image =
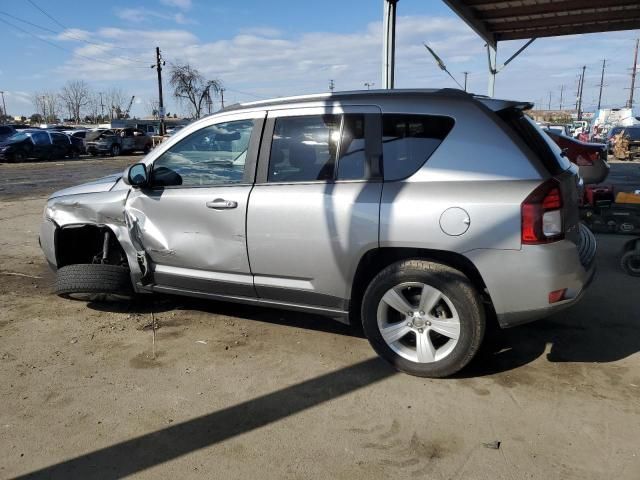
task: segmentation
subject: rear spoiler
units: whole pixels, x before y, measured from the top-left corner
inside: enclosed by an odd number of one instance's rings
[[[475,95],[474,98],[481,103],[491,110],[495,112],[500,112],[511,109],[524,111],[525,110],[529,110],[533,108],[533,103],[529,102],[496,99],[485,96],[481,96]]]

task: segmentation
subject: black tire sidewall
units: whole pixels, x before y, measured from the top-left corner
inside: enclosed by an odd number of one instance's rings
[[[375,351],[399,370],[413,375],[427,377],[447,377],[465,367],[477,352],[484,336],[485,325],[484,312],[476,291],[466,277],[456,270],[429,262],[400,262],[384,270],[374,278],[364,296],[362,308],[362,323],[365,334]],[[413,362],[402,357],[390,348],[382,337],[377,322],[377,309],[382,296],[390,289],[399,284],[408,282],[419,282],[433,286],[446,295],[453,304],[459,316],[461,325],[459,341],[453,351],[445,358],[436,362],[424,364]]]
[[[632,262],[636,262],[640,261],[640,251],[634,250],[630,250],[625,253],[621,258],[620,264],[623,269],[628,275],[633,276],[640,276],[640,271],[634,270],[631,265]]]
[[[71,298],[69,294],[111,294],[116,295],[131,296],[133,292],[129,269],[123,266],[104,264],[75,264],[62,267],[57,270],[54,285],[54,293],[65,298]]]

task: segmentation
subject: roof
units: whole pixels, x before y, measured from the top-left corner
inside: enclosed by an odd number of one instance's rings
[[[506,100],[495,99],[480,95],[471,94],[459,89],[447,88],[440,89],[387,89],[344,91],[278,98],[231,105],[215,113],[224,113],[239,110],[265,108],[284,105],[324,101],[334,101],[357,100],[361,99],[371,102],[392,97],[401,97],[432,96],[465,99],[475,99],[494,111],[502,110],[511,107],[526,109],[532,108],[531,103]]]
[[[464,0],[443,0],[447,5],[456,13],[489,44],[495,47],[499,41],[589,33],[640,29],[640,1],[635,0]]]

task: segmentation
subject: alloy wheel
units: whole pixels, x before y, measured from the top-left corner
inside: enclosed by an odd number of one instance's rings
[[[385,342],[396,353],[407,360],[418,363],[430,363],[439,361],[447,357],[457,345],[460,335],[460,319],[452,302],[443,292],[432,286],[418,282],[404,282],[390,289],[382,296],[377,309],[377,317],[378,327]]]

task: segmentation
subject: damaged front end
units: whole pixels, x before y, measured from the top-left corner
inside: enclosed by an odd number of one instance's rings
[[[55,193],[49,198],[45,207],[40,233],[40,244],[48,263],[54,270],[72,264],[104,263],[129,267],[133,286],[145,282],[149,275],[149,266],[144,249],[139,242],[132,242],[137,227],[135,221],[124,212],[130,189],[119,180],[119,176],[112,176]]]

